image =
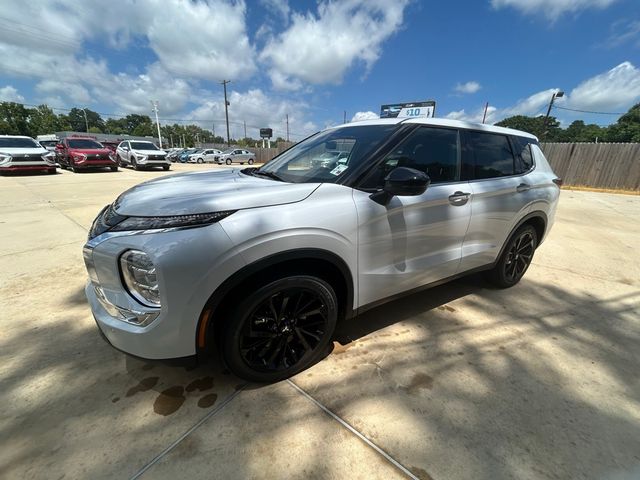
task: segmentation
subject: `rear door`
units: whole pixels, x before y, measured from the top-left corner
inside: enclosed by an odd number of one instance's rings
[[[509,234],[516,224],[527,212],[534,194],[526,179],[520,159],[520,147],[507,135],[495,133],[475,131],[464,131],[462,136],[463,140],[463,176],[468,179],[473,199],[471,210],[471,219],[462,249],[461,272],[488,265],[495,261]]]
[[[470,218],[469,186],[467,180],[460,180],[460,141],[457,129],[421,126],[409,134],[368,176],[353,194],[358,216],[359,305],[365,305],[454,275],[458,269],[463,241]],[[386,205],[380,205],[370,198],[371,191],[381,188],[386,175],[396,167],[408,167],[423,171],[431,177],[431,184],[423,194],[418,196],[396,196]]]

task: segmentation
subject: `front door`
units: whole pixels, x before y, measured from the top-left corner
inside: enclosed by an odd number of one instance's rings
[[[421,126],[409,134],[360,185],[363,190],[354,190],[354,199],[358,215],[359,305],[364,305],[455,275],[459,266],[463,241],[470,219],[470,195],[468,182],[460,180],[460,144],[458,131],[454,129]],[[422,195],[395,197],[386,205],[380,205],[369,198],[372,188],[380,188],[388,172],[397,167],[408,167],[424,171],[431,179],[431,184]]]

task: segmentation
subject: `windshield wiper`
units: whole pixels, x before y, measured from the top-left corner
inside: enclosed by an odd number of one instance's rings
[[[258,169],[251,171],[251,174],[256,175],[258,175],[273,179],[274,180],[284,182],[284,180],[276,174],[272,172],[268,171],[262,171]]]

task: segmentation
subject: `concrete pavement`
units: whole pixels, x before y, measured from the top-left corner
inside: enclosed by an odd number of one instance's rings
[[[595,478],[629,479],[640,478],[640,257],[636,246],[640,235],[640,196],[563,191],[555,226],[521,284],[509,290],[490,290],[479,276],[473,276],[382,306],[340,327],[335,350],[324,361],[289,381],[269,386],[248,385],[224,371],[214,362],[196,368],[136,360],[111,349],[99,336],[82,292],[86,278],[80,250],[96,212],[128,187],[166,172],[117,172],[0,177],[0,403],[0,477],[5,478],[300,478]],[[223,167],[177,164],[175,171]]]

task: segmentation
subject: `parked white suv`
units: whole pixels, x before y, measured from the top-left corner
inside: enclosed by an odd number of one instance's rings
[[[49,151],[32,138],[24,136],[0,135],[0,172],[21,171],[44,171],[50,174],[55,174],[57,165],[55,159],[55,153]]]
[[[165,171],[170,169],[171,161],[167,159],[167,155],[165,151],[161,150],[153,143],[149,141],[140,141],[128,140],[120,143],[116,150],[117,159],[119,166],[124,167],[128,165],[132,166],[136,170],[140,170],[149,167],[162,167]]]
[[[512,129],[441,119],[383,119],[342,125],[322,131],[287,150],[262,167],[186,173],[152,180],[131,188],[102,210],[92,225],[83,254],[90,279],[85,292],[104,338],[120,350],[151,360],[205,354],[216,345],[229,369],[245,379],[270,382],[289,377],[317,362],[328,352],[336,324],[388,300],[482,269],[498,287],[510,287],[520,280],[531,263],[535,251],[553,224],[561,184],[548,164],[534,136]]]

